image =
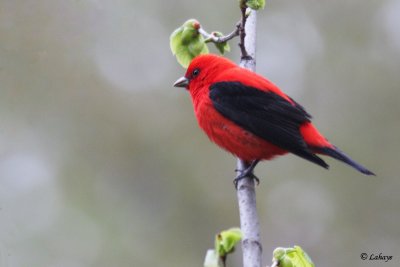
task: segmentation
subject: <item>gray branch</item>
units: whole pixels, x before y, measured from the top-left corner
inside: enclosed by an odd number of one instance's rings
[[[210,34],[200,27],[198,31],[199,31],[200,35],[201,33],[206,40],[206,41],[210,41],[214,43],[221,43],[226,42],[232,39],[237,36],[239,36],[240,24],[241,26],[240,22],[236,24],[236,29],[234,30],[229,34],[228,35],[219,37],[212,34],[212,33]]]
[[[260,234],[259,220],[256,205],[256,201],[255,184],[253,178],[247,177],[239,180],[237,184],[237,195],[239,208],[241,229],[243,236],[242,242],[243,260],[243,267],[261,267],[262,263],[262,248]],[[255,58],[256,52],[256,11],[252,10],[250,14],[247,18],[244,18],[245,24],[243,40],[241,41],[245,50],[242,54],[240,64],[241,66],[255,72],[256,64]],[[247,164],[238,158],[237,165],[237,169],[239,172],[247,168]]]

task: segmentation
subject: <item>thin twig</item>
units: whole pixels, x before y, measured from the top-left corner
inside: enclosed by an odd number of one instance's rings
[[[221,43],[226,42],[236,37],[237,36],[239,36],[240,28],[240,22],[236,24],[236,28],[229,34],[225,36],[218,37],[211,33],[212,34],[210,34],[200,27],[198,31],[199,31],[200,35],[201,33],[206,40],[206,41],[210,41],[214,43]]]
[[[241,8],[241,15],[242,15],[239,32],[240,38],[239,46],[241,51],[241,57],[242,61],[244,59],[250,60],[251,58],[248,53],[246,49],[245,42],[246,32],[245,30],[247,18],[248,17],[246,14],[247,7],[245,5],[241,5],[240,10]]]
[[[237,36],[241,37],[240,38],[239,44],[238,44],[241,51],[241,60],[251,60],[252,58],[248,53],[245,46],[245,41],[246,33],[245,29],[246,23],[248,16],[246,13],[247,12],[247,8],[245,4],[244,4],[240,6],[241,12],[241,20],[236,24],[236,28],[229,34],[227,35],[218,37],[212,33],[211,34],[206,31],[201,27],[197,31],[205,38],[207,42],[220,43],[226,42],[236,37]]]

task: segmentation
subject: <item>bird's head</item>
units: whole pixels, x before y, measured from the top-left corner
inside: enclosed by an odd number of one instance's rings
[[[193,59],[188,68],[185,75],[177,80],[174,84],[175,87],[183,87],[187,89],[192,93],[193,93],[204,88],[208,88],[217,79],[219,74],[220,74],[227,69],[238,66],[235,63],[223,57],[212,54],[204,54],[198,56]]]

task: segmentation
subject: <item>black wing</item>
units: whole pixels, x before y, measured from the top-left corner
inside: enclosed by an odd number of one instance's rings
[[[239,82],[219,82],[211,85],[209,95],[215,109],[225,117],[255,135],[271,143],[303,158],[315,163],[327,169],[328,165],[321,159],[311,152],[300,133],[300,125],[311,120],[311,116],[304,110],[304,108],[295,102],[291,103],[282,97],[272,92],[265,92],[253,87],[246,86]]]

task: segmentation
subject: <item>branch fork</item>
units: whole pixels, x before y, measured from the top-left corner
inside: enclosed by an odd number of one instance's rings
[[[241,20],[237,23],[235,28],[232,32],[227,35],[223,36],[218,36],[214,33],[216,32],[209,33],[201,27],[198,28],[198,32],[205,38],[205,42],[212,42],[216,44],[223,43],[224,43],[238,36],[239,36],[240,40],[238,44],[239,47],[241,51],[241,60],[252,60],[252,58],[248,53],[245,46],[245,41],[246,33],[245,28],[247,19],[249,16],[251,12],[247,12],[248,8],[244,5],[241,5],[240,10],[241,8]]]
[[[242,24],[238,23],[236,25],[236,29],[234,30],[229,34],[225,36],[216,36],[214,32],[210,33],[206,32],[203,28],[199,28],[199,33],[202,34],[205,39],[206,42],[221,43],[227,42],[228,41],[236,37],[237,36],[239,36],[241,25]]]

